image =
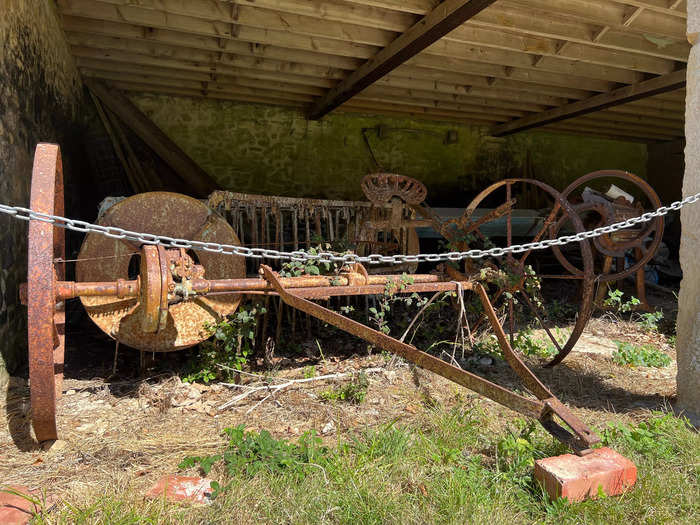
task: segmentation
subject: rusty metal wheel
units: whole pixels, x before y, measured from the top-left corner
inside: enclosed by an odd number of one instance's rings
[[[28,274],[27,279],[28,341],[31,410],[32,424],[38,442],[57,439],[56,414],[56,400],[61,397],[65,344],[65,304],[56,302],[56,281],[65,279],[65,262],[56,262],[65,258],[65,231],[47,222],[32,220],[28,228]],[[64,215],[63,175],[60,149],[57,145],[41,143],[36,146],[32,175],[30,207],[33,211],[47,214]]]
[[[160,329],[153,329],[153,320],[148,318],[150,310],[145,299],[109,297],[80,297],[89,316],[107,335],[132,348],[155,352],[169,352],[193,346],[210,337],[205,327],[234,312],[241,301],[241,294],[228,294],[197,296],[169,305],[166,298],[162,311],[167,313]],[[199,241],[236,245],[240,242],[233,228],[222,218],[198,200],[184,195],[166,192],[150,192],[136,195],[120,201],[109,208],[98,219],[99,225],[120,227],[128,230]],[[160,250],[143,250],[137,243],[114,239],[95,233],[89,233],[82,244],[76,267],[76,281],[116,281],[120,279],[133,279],[141,273],[140,267],[153,269],[153,279],[161,279],[168,270],[165,255],[159,255]],[[245,278],[245,262],[243,257],[199,251],[187,251],[190,258],[203,267],[207,279]],[[160,323],[156,318],[155,327]],[[161,301],[160,296],[154,300]]]
[[[573,182],[562,192],[562,197],[571,203],[578,215],[582,217],[587,213],[594,215],[595,223],[589,227],[596,227],[614,223],[629,217],[616,217],[612,204],[596,204],[582,202],[581,192],[590,184],[595,189],[605,190],[611,183],[619,186],[639,200],[640,207],[632,214],[638,216],[645,212],[655,210],[661,206],[660,198],[647,182],[634,174],[617,170],[601,170],[584,175]],[[594,238],[593,243],[596,251],[604,256],[624,259],[626,251],[633,249],[640,255],[629,267],[612,272],[600,271],[595,280],[602,283],[616,281],[633,274],[644,266],[654,256],[663,237],[664,225],[663,217],[657,217],[651,221],[632,228]],[[581,275],[582,271],[579,266],[574,264],[555,246],[553,252],[562,265],[573,274]],[[556,237],[565,225],[566,221],[563,217],[552,230],[552,236]]]
[[[562,361],[572,349],[580,337],[592,313],[593,307],[593,258],[590,243],[586,240],[573,245],[582,262],[583,270],[576,276],[558,266],[557,270],[533,274],[527,262],[532,250],[497,258],[495,265],[509,274],[509,283],[492,291],[491,299],[494,306],[502,305],[504,312],[504,325],[512,340],[517,332],[515,303],[519,302],[527,308],[551,342],[557,354],[546,366],[552,366]],[[550,229],[561,217],[565,217],[572,222],[576,232],[584,231],[583,223],[572,207],[555,188],[537,180],[514,178],[496,182],[484,190],[472,200],[458,224],[479,224],[464,241],[467,245],[488,242],[489,231],[495,232],[505,230],[505,247],[526,242],[536,242],[549,237]],[[532,283],[536,277],[538,282],[549,280],[561,283],[569,279],[581,279],[584,284],[579,301],[578,313],[570,334],[564,338],[555,336],[553,323],[549,321],[547,311],[536,297],[532,296]],[[467,273],[473,273],[477,269],[466,267]]]

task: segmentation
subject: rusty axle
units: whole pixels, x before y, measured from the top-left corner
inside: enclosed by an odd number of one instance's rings
[[[280,281],[285,288],[299,289],[297,293],[306,297],[325,298],[323,297],[373,294],[382,294],[387,283],[401,281],[394,275],[370,275],[365,277],[362,273],[353,272],[339,277],[327,276],[314,276],[282,277]],[[135,298],[140,296],[140,279],[130,280],[121,279],[114,282],[88,282],[60,281],[56,283],[56,302],[82,297],[104,297]],[[243,278],[239,279],[193,279],[191,285],[192,295],[206,295],[210,293],[238,293],[242,294],[261,292],[277,295],[275,288],[263,278]],[[440,276],[432,274],[417,274],[411,276],[410,283],[401,285],[397,292],[406,293],[455,290],[454,283],[441,280]],[[22,304],[26,304],[26,284],[21,284],[21,292]]]

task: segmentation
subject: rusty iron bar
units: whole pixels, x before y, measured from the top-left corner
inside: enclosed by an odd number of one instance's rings
[[[538,400],[530,399],[508,390],[477,375],[459,368],[403,342],[341,315],[301,296],[297,292],[286,289],[280,279],[269,266],[261,265],[264,276],[286,304],[369,342],[378,347],[396,354],[423,368],[433,372],[474,391],[522,414],[538,419],[553,436],[567,444],[577,453],[582,455],[590,452],[590,446],[600,440],[597,435],[590,430],[568,410],[560,410],[563,406],[527,367],[510,346],[483,287],[476,283],[480,299],[510,365]],[[573,434],[554,421],[555,414],[572,430]],[[452,290],[458,290],[458,282],[451,282]],[[465,284],[472,284],[468,282],[461,283],[463,290]]]
[[[354,279],[363,275],[354,272],[338,276],[306,276],[279,278],[285,288],[300,289],[299,293],[308,297],[323,297],[385,293],[387,283],[395,283],[398,287],[394,293],[406,293],[454,290],[454,285],[441,279],[440,275],[428,274],[411,275],[409,283],[401,282],[400,276],[390,275],[369,275],[360,281]],[[82,297],[105,297],[134,298],[141,297],[141,291],[150,286],[139,278],[135,280],[118,280],[114,282],[86,282],[60,281],[56,283],[56,300],[61,301]],[[276,295],[276,290],[269,282],[261,278],[219,279],[199,279],[192,279],[192,293],[201,295],[220,293],[238,293],[242,294],[260,292]],[[22,303],[26,305],[26,286],[22,285]],[[151,300],[147,298],[145,302],[153,302],[159,305],[160,295]],[[160,268],[158,268],[157,279],[161,279]]]

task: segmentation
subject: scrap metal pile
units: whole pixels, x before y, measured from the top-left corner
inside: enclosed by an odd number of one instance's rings
[[[29,228],[29,273],[22,300],[28,305],[30,381],[33,425],[38,441],[57,439],[56,404],[61,395],[65,342],[65,301],[79,297],[90,318],[110,337],[135,349],[167,353],[196,345],[210,336],[204,328],[235,312],[245,294],[278,296],[285,304],[475,391],[525,415],[538,419],[544,428],[579,454],[585,454],[599,438],[571,413],[528,368],[511,344],[518,327],[515,306],[529,308],[558,351],[550,366],[559,362],[572,350],[592,312],[595,282],[613,281],[642,270],[662,239],[663,223],[660,218],[640,227],[572,244],[569,250],[553,250],[562,272],[535,274],[529,262],[531,250],[483,261],[468,260],[461,266],[441,265],[394,286],[393,293],[469,292],[480,306],[481,323],[490,327],[506,360],[531,395],[521,395],[312,301],[331,297],[383,294],[389,285],[398,283],[396,272],[416,271],[417,264],[387,268],[393,275],[355,264],[342,266],[336,274],[283,277],[268,264],[261,264],[256,277],[248,277],[244,257],[115,239],[93,231],[86,233],[76,264],[76,281],[66,281],[65,230],[44,221],[31,221]],[[231,245],[247,243],[293,249],[313,246],[312,232],[334,242],[342,240],[363,253],[418,254],[418,229],[429,227],[440,233],[451,248],[486,246],[492,241],[482,231],[499,227],[508,247],[520,240],[538,241],[612,222],[658,207],[658,197],[644,181],[629,173],[605,171],[586,175],[561,192],[537,180],[517,179],[500,180],[479,194],[459,217],[445,222],[424,202],[428,191],[421,182],[395,174],[372,174],[364,178],[362,188],[369,201],[361,203],[256,196],[219,192],[211,196],[208,204],[183,195],[164,192],[142,193],[117,202],[101,214],[98,224],[157,235]],[[542,304],[533,294],[532,283],[545,279],[581,281],[579,312],[566,342],[556,338]],[[38,144],[35,156],[31,195],[31,210],[49,214],[63,214],[62,169],[58,145]],[[552,208],[534,213],[520,213],[532,191],[549,196]],[[587,187],[598,180],[632,184],[630,192],[615,189],[606,196]],[[637,259],[625,268],[624,257],[631,249]],[[500,272],[508,278],[491,280],[483,276]],[[622,258],[623,264],[612,271],[612,262]]]

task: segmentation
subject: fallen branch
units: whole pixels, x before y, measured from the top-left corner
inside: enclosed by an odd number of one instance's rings
[[[301,379],[290,379],[278,384],[241,385],[230,383],[219,383],[230,388],[237,388],[246,389],[246,391],[240,394],[218,407],[219,412],[229,408],[254,393],[264,391],[269,391],[268,395],[258,402],[245,413],[248,414],[269,398],[282,390],[291,386],[317,381],[335,379],[351,376],[358,372],[342,372],[344,373],[329,374],[321,376]],[[368,368],[359,371],[367,373],[383,372],[384,368]]]

